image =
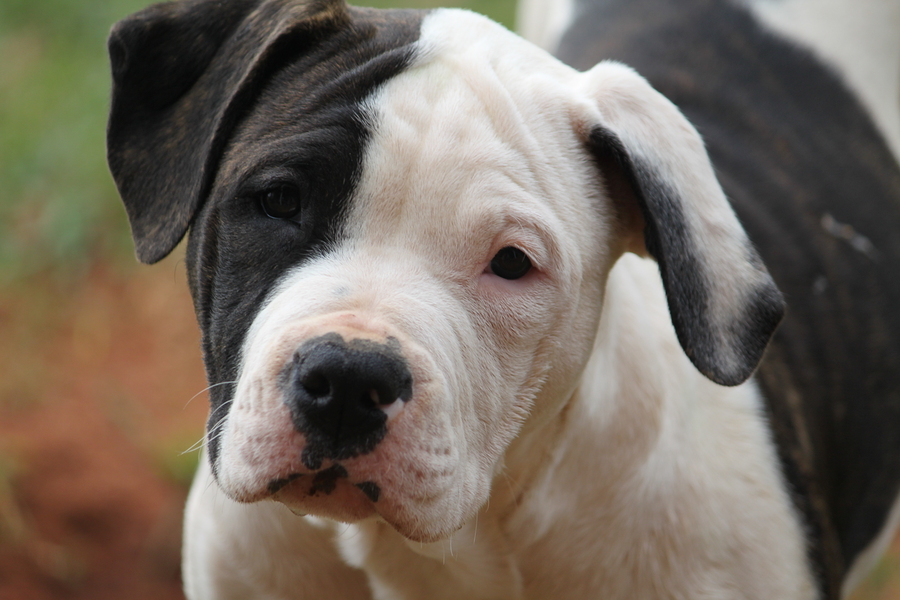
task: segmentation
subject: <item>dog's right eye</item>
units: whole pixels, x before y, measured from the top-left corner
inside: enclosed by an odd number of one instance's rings
[[[289,219],[294,217],[300,212],[302,205],[302,200],[300,190],[294,186],[284,185],[267,190],[260,195],[260,204],[265,214],[271,218],[280,219]]]
[[[519,249],[511,246],[502,249],[495,255],[490,264],[491,271],[496,275],[504,279],[511,280],[515,280],[525,276],[531,270],[532,266],[531,262],[527,255]]]

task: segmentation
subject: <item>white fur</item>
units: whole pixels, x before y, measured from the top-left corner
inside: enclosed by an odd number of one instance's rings
[[[895,157],[900,161],[900,2],[895,0],[744,0],[761,21],[779,33],[812,50],[818,57],[834,67],[838,73],[855,92],[884,136]]]
[[[341,247],[287,274],[258,316],[246,339],[239,383],[222,436],[217,485],[204,467],[195,482],[187,509],[185,573],[189,598],[363,598],[362,573],[376,599],[777,598],[814,598],[798,520],[787,497],[753,382],[734,388],[719,387],[699,375],[677,344],[655,262],[624,254],[623,228],[582,145],[590,127],[602,123],[643,155],[691,205],[688,226],[708,271],[718,279],[713,319],[724,319],[738,307],[743,284],[729,262],[745,239],[712,174],[697,134],[671,105],[628,68],[608,63],[580,75],[483,17],[463,11],[439,10],[423,22],[419,62],[387,83],[369,102],[376,123]],[[292,484],[274,497],[292,509],[353,523],[305,519],[266,499],[266,482],[305,470],[298,458],[305,440],[294,429],[272,380],[302,341],[329,331],[376,340],[397,339],[414,375],[413,399],[392,419],[386,438],[370,453],[341,463],[349,474],[330,497],[310,498]],[[505,281],[485,271],[493,254],[511,244],[529,253],[536,270],[521,280]],[[383,496],[372,505],[350,483],[377,481]]]

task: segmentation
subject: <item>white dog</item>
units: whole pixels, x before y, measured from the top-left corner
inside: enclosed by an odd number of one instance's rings
[[[900,193],[897,165],[860,103],[822,63],[762,29],[749,10],[721,0],[584,0],[540,21],[539,36],[581,73],[487,19],[461,10],[379,11],[346,7],[341,0],[181,0],[148,8],[116,25],[110,39],[114,84],[109,130],[109,162],[128,211],[140,259],[152,263],[169,253],[190,227],[188,270],[212,389],[206,453],[187,504],[184,573],[188,598],[494,599],[835,598],[853,562],[889,539],[900,473],[898,338]],[[702,128],[716,171],[696,130],[674,104],[629,67],[603,58],[625,60],[643,72]],[[790,311],[758,373],[751,377],[784,313],[784,302],[760,254],[787,295]],[[863,298],[870,304],[858,317],[845,309]]]

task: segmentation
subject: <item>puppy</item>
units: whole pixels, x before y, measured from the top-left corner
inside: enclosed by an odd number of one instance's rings
[[[763,27],[761,11],[718,0],[583,0],[543,21],[562,61],[484,18],[461,10],[381,11],[349,7],[339,0],[181,0],[148,8],[115,25],[109,40],[114,86],[108,133],[108,160],[130,219],[139,259],[150,264],[166,256],[188,232],[187,266],[211,389],[205,453],[187,504],[183,575],[188,598],[495,599],[836,598],[861,560],[876,555],[898,520],[900,381],[900,177],[894,157],[861,102],[823,62]]]

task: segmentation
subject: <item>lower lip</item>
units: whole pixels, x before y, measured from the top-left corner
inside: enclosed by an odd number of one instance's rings
[[[311,493],[311,477],[303,476],[286,485],[272,496],[273,499],[283,504],[294,514],[299,516],[311,515],[348,523],[352,523],[373,516],[375,512],[375,505],[371,498],[358,487],[344,478],[335,482],[333,488],[327,493],[319,491]]]

